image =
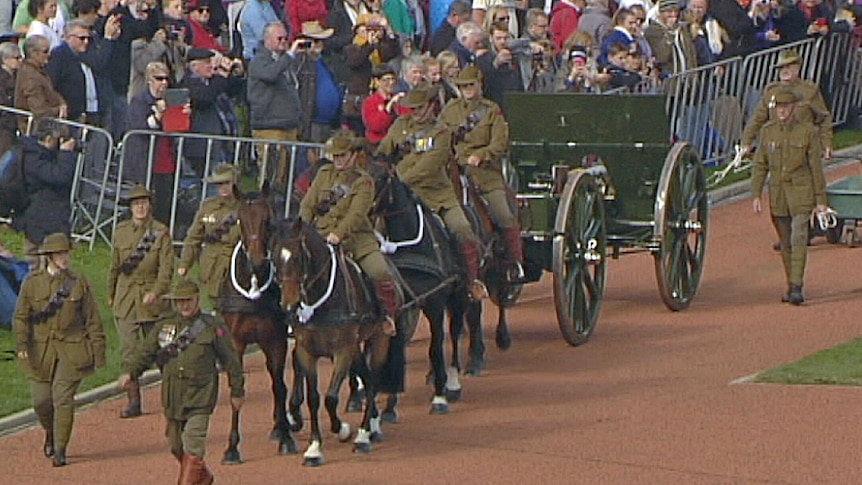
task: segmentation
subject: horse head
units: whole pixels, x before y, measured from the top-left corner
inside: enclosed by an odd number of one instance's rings
[[[268,245],[271,233],[271,223],[275,213],[274,208],[270,200],[269,182],[266,181],[260,192],[243,193],[234,185],[234,195],[240,203],[237,212],[241,234],[241,243],[253,268],[260,268],[268,259]]]
[[[326,276],[332,268],[331,261],[331,252],[325,240],[315,229],[298,218],[281,220],[275,227],[273,249],[277,277],[281,287],[281,305],[285,308],[294,308],[310,296],[324,293],[329,280]]]

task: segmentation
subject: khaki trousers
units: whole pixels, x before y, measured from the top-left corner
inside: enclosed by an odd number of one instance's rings
[[[287,150],[285,146],[278,146],[277,149],[279,156],[275,170],[268,165],[275,163],[270,158],[270,145],[265,143],[259,143],[258,147],[259,159],[258,166],[260,174],[260,178],[257,186],[262,187],[268,173],[272,173],[275,178],[269,181],[279,188],[284,188],[288,178]],[[253,130],[253,137],[257,139],[277,141],[298,141],[298,133],[296,129],[291,130],[269,129],[263,129],[259,130]]]
[[[791,216],[772,216],[773,224],[779,237],[781,255],[788,284],[803,286],[807,256],[807,249],[809,225],[809,215],[795,215]]]
[[[176,457],[180,458],[185,454],[190,454],[201,458],[205,458],[206,446],[206,441],[208,433],[210,414],[197,414],[191,416],[186,420],[180,420],[168,419],[166,433],[172,454]]]
[[[42,427],[47,431],[53,430],[54,447],[58,449],[66,449],[71,436],[74,420],[74,397],[82,381],[67,377],[71,369],[66,369],[66,364],[60,359],[56,359],[50,381],[42,381],[31,379],[30,388],[34,410]]]

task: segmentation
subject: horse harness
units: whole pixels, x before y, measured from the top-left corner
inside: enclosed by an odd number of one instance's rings
[[[143,260],[153,245],[163,233],[162,231],[153,231],[152,229],[148,229],[142,237],[134,249],[120,265],[119,269],[124,275],[131,275]]]

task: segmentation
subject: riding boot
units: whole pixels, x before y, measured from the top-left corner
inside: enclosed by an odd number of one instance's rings
[[[138,380],[133,378],[129,382],[127,390],[128,406],[121,411],[121,418],[125,419],[138,417],[142,415],[141,400],[141,392]]]
[[[466,242],[461,244],[460,248],[465,258],[468,280],[470,281],[468,291],[470,298],[475,301],[480,301],[488,296],[488,290],[479,278],[480,257],[479,246],[478,242]]]
[[[383,329],[386,335],[394,336],[396,333],[395,322],[400,304],[396,290],[394,281],[390,280],[381,280],[376,282],[376,294],[382,304],[385,315],[385,319]]]
[[[788,296],[788,302],[796,306],[800,305],[804,302],[804,298],[801,285],[791,284]]]
[[[179,485],[209,485],[213,483],[214,478],[211,472],[207,468],[203,458],[190,454],[186,454],[183,458],[184,465],[181,469],[181,473]]]

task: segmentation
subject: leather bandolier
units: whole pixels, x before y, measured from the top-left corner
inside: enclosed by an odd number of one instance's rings
[[[124,275],[131,275],[141,262],[152,247],[154,242],[162,235],[162,231],[156,231],[148,230],[143,236],[134,249],[122,263],[120,264],[119,269]]]

